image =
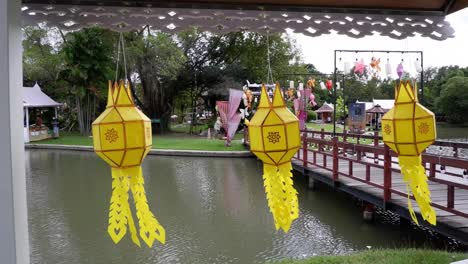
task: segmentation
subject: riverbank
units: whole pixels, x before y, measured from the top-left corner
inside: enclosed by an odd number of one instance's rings
[[[246,147],[241,142],[241,140],[233,140],[231,147],[225,147],[225,140],[213,139],[209,139],[196,136],[192,136],[176,133],[164,135],[157,135],[153,136],[153,145],[152,149],[165,150],[187,150],[210,151],[247,151]],[[31,143],[30,145],[52,145],[75,146],[92,146],[93,144],[92,137],[82,136],[75,133],[65,133],[56,139],[50,139]]]
[[[280,264],[334,264],[342,263],[355,264],[406,264],[410,263],[433,264],[447,264],[466,259],[468,259],[468,253],[454,253],[450,252],[420,249],[378,249],[376,250],[369,250],[346,256],[318,256],[303,260],[285,260],[277,263]]]

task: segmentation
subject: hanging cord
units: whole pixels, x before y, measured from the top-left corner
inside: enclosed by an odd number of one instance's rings
[[[274,81],[271,68],[270,50],[269,32],[269,29],[267,29],[267,35],[266,33],[267,43],[267,57],[268,69],[267,78],[267,82],[270,82],[272,85],[274,82]],[[270,81],[271,79],[271,83]]]
[[[127,75],[128,77],[127,72],[127,65],[125,47],[125,43],[123,35],[123,33],[120,33],[120,36],[122,44],[122,51],[124,63],[125,82],[126,85],[127,83]]]
[[[127,66],[125,48],[125,43],[124,39],[123,34],[124,33],[120,32],[118,44],[118,54],[116,64],[115,80],[117,81],[118,77],[119,69],[120,55],[120,51],[122,48],[122,54],[124,65],[124,71],[125,77],[124,75],[125,83],[126,85],[127,83]]]
[[[121,43],[120,40],[120,36],[119,39],[117,49],[117,58],[116,62],[115,79],[113,80],[117,81],[118,75],[119,66],[120,58],[120,50],[121,46],[120,48]]]

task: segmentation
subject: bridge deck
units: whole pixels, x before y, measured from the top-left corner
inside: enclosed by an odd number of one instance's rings
[[[374,146],[367,146],[356,144],[350,148],[351,144],[331,140],[319,139],[312,137],[303,137],[303,146],[293,160],[293,168],[304,175],[331,186],[336,189],[347,193],[355,197],[395,213],[410,220],[408,209],[407,192],[406,186],[400,173],[396,155],[383,146],[378,144]],[[437,225],[433,226],[423,221],[419,213],[419,208],[413,199],[412,202],[420,224],[435,231],[456,239],[461,242],[468,245],[468,179],[462,178],[467,168],[467,161],[456,157],[448,157],[446,161],[440,158],[437,162],[431,154],[423,155],[429,179],[429,186],[431,193],[432,205],[435,209],[437,217]],[[353,149],[354,155],[350,155],[349,149]],[[306,156],[307,162],[303,161]]]

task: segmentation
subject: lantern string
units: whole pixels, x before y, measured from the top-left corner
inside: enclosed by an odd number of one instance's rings
[[[124,39],[123,34],[124,33],[120,32],[119,37],[117,49],[116,72],[115,70],[115,79],[117,82],[119,70],[120,59],[121,49],[122,51],[122,56],[124,64],[124,71],[125,77],[124,75],[125,83],[126,85],[127,81],[127,65],[125,47],[125,43]]]
[[[270,48],[269,31],[269,29],[267,29],[266,40],[267,38],[267,57],[268,69],[267,78],[267,82],[271,83],[275,82],[274,81],[272,73],[271,65]]]
[[[117,53],[116,66],[115,77],[115,81],[117,81],[118,75],[119,66],[120,58],[120,51],[121,47],[120,36],[119,38],[117,48]],[[120,34],[122,34],[121,32]]]

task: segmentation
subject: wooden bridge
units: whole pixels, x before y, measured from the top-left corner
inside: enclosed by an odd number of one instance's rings
[[[396,153],[383,144],[382,139],[377,132],[370,136],[347,133],[337,133],[335,137],[330,132],[306,130],[302,132],[302,148],[298,152],[293,160],[293,169],[308,177],[311,184],[318,181],[328,185],[335,189],[349,194],[368,203],[393,212],[404,218],[409,219],[406,185],[401,176]],[[431,229],[468,245],[468,159],[459,158],[460,151],[468,151],[468,143],[458,143],[443,141],[437,141],[432,145],[438,148],[451,151],[451,155],[430,154],[426,152],[422,155],[428,177],[432,200],[432,205],[435,209],[437,217],[437,225],[433,226],[423,221],[413,197],[413,206],[415,210],[420,224]]]

